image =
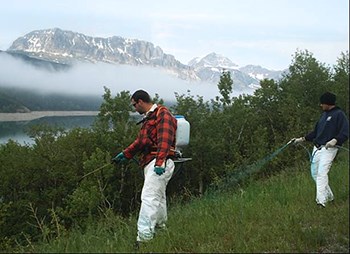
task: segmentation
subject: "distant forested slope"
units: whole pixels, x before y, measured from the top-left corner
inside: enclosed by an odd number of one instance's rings
[[[37,90],[26,88],[16,88],[12,87],[7,84],[0,83],[0,112],[21,112],[34,111],[79,110],[83,111],[98,110],[103,99],[97,96],[68,95],[61,93],[43,93]],[[45,70],[54,72],[68,70],[71,66],[66,64],[62,64],[43,60],[30,57],[24,54],[12,52],[5,52],[0,50],[0,55],[13,57],[22,61],[25,63]]]
[[[55,93],[40,93],[40,92],[27,89],[5,87],[0,85],[0,112],[15,112],[38,111],[59,111],[80,110],[82,111],[99,110],[102,101],[102,97],[97,96],[70,95]]]
[[[1,92],[1,89],[0,91],[0,112],[27,112],[28,110],[24,105],[12,98]]]

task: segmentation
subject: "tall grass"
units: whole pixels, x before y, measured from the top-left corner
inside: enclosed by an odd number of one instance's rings
[[[341,152],[339,157],[335,161],[329,174],[331,186],[335,196],[335,200],[322,209],[315,204],[315,185],[309,174],[309,163],[302,163],[294,168],[285,169],[279,173],[269,178],[252,182],[246,186],[223,193],[212,193],[183,205],[170,202],[168,228],[156,234],[153,240],[140,246],[137,252],[190,252],[194,253],[223,252],[245,253],[260,252],[334,252],[349,253],[349,157],[347,152]],[[136,234],[136,214],[125,220],[109,212],[104,219],[97,222],[91,222],[85,230],[75,229],[64,236],[50,242],[18,249],[22,252],[54,252],[58,253],[69,252],[104,252],[135,252],[134,245]]]

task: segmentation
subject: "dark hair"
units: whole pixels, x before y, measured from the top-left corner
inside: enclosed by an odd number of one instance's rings
[[[323,94],[322,94],[320,98],[320,103],[323,104],[331,105],[335,105],[336,99],[336,95],[332,93],[328,92],[327,92]]]
[[[150,103],[151,102],[151,98],[149,94],[146,91],[142,90],[138,90],[135,92],[134,93],[131,98],[132,99],[136,102],[137,102],[141,99],[143,101],[147,103]]]

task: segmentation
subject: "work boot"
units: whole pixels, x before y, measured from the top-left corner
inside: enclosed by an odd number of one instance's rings
[[[161,223],[163,224],[156,224],[155,229],[156,230],[167,230],[167,227],[165,223]]]
[[[317,203],[317,205],[321,208],[326,208],[326,205],[322,203]]]
[[[140,242],[139,241],[135,241],[134,246],[134,248],[137,252],[139,250],[140,246]]]
[[[167,231],[167,227],[164,223],[162,224],[157,224],[155,227],[155,234],[157,234],[161,232]]]

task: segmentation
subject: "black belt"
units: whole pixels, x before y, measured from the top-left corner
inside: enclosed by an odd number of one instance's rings
[[[314,146],[317,148],[320,148],[322,145],[315,143],[314,142]]]

